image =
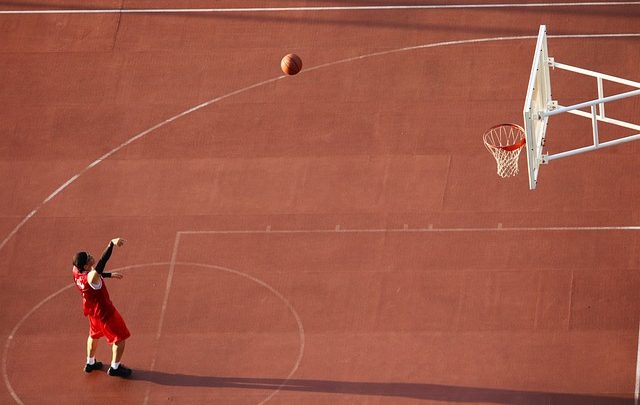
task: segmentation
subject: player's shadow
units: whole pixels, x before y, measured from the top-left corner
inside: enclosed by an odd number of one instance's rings
[[[565,405],[630,405],[632,400],[612,396],[524,391],[501,389],[455,386],[432,384],[403,383],[365,382],[295,379],[250,378],[205,376],[169,373],[158,371],[134,370],[133,380],[147,381],[159,385],[181,387],[198,387],[248,389],[272,391],[276,390],[298,392],[311,392],[337,394],[394,397],[460,403],[490,403],[512,405],[560,404]]]

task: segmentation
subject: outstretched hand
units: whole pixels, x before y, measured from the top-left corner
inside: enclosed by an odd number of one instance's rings
[[[118,272],[112,272],[111,274],[111,278],[121,279],[123,278],[123,274]]]
[[[114,245],[119,247],[124,245],[124,244],[126,240],[122,238],[114,238],[116,239],[112,239],[111,241]]]

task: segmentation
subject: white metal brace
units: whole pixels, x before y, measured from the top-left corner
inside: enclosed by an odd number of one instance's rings
[[[633,135],[605,142],[599,142],[598,122],[602,122],[623,127],[637,131],[640,131],[640,125],[620,120],[607,117],[605,113],[605,105],[606,103],[640,95],[640,83],[593,71],[560,63],[549,57],[548,61],[549,67],[565,70],[584,75],[595,77],[597,81],[598,97],[597,99],[584,102],[569,106],[560,106],[554,101],[551,105],[547,106],[547,110],[539,112],[539,119],[564,113],[568,113],[592,119],[593,145],[554,154],[547,154],[543,155],[542,163],[547,163],[552,160],[577,154],[587,152],[636,140],[640,140],[640,133]],[[603,82],[605,80],[637,88],[634,90],[606,97],[605,98]],[[592,110],[589,112],[580,110],[588,107]]]

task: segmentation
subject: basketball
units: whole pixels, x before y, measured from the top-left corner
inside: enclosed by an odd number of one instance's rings
[[[281,63],[281,68],[284,73],[288,75],[294,75],[300,72],[302,65],[302,60],[298,55],[294,54],[287,54],[282,58]]]

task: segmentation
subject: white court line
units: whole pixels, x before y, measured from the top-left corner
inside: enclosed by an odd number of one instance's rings
[[[616,2],[574,2],[552,3],[513,3],[491,4],[468,4],[436,5],[405,5],[337,6],[284,7],[228,8],[178,8],[156,9],[151,8],[141,9],[79,9],[21,10],[2,10],[0,14],[83,14],[136,13],[249,13],[272,12],[316,12],[339,11],[376,11],[454,9],[484,9],[507,8],[538,8],[561,7],[588,7],[611,6],[640,5],[640,1],[618,1]]]
[[[2,359],[2,371],[3,379],[9,393],[16,403],[22,405],[24,404],[21,399],[17,394],[10,383],[7,370],[7,362],[9,350],[12,342],[17,332],[24,322],[36,311],[46,303],[66,290],[72,287],[75,284],[72,283],[49,295],[25,314],[14,327],[11,331],[5,342]]]
[[[338,225],[332,229],[301,229],[279,230],[271,228],[268,230],[221,230],[179,231],[178,234],[185,235],[212,234],[294,234],[317,233],[450,233],[473,232],[496,232],[500,233],[509,232],[550,232],[573,231],[640,231],[640,226],[573,226],[563,227],[559,226],[551,227],[507,227],[501,226],[480,228],[482,227],[466,228],[462,227],[458,228],[436,228],[432,226],[425,228],[408,228],[410,227],[396,228],[360,229],[347,229]]]
[[[420,45],[404,48],[388,50],[365,55],[357,56],[342,60],[328,63],[307,68],[300,73],[308,72],[338,64],[375,57],[412,50],[424,49],[443,46],[452,46],[464,44],[476,44],[490,42],[506,41],[534,39],[538,36],[513,36],[511,37],[501,37],[485,38],[462,40],[451,41]],[[619,33],[615,34],[574,34],[552,35],[547,35],[548,38],[558,39],[599,38],[615,38],[640,37],[640,33]]]
[[[154,343],[152,359],[149,370],[154,372],[158,353],[160,340],[169,298],[173,277],[175,270],[177,253],[180,239],[180,234],[177,234],[175,239],[169,266],[169,268],[161,309],[159,320]],[[146,390],[143,405],[148,404],[151,388],[150,384]]]
[[[634,396],[634,405],[639,405],[640,397],[640,322],[639,320],[638,342],[637,352],[636,371],[636,380]]]

